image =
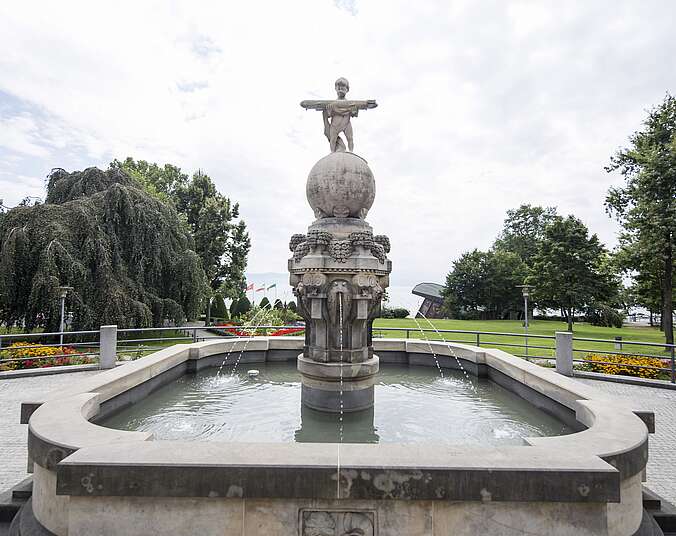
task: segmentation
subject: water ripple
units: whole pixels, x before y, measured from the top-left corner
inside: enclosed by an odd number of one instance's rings
[[[103,425],[118,429],[149,431],[158,439],[181,439],[249,442],[338,441],[338,417],[300,407],[300,378],[293,363],[257,365],[259,377],[250,378],[243,369],[232,376],[225,370],[218,376],[214,368],[185,376],[153,393],[141,402],[123,410],[107,420]],[[478,445],[523,444],[523,437],[571,433],[563,424],[512,393],[485,379],[472,378],[472,386],[460,371],[446,371],[442,379],[434,368],[398,366],[384,366],[379,373],[375,392],[376,404],[374,409],[345,415],[344,438],[345,442],[429,442],[462,445]]]

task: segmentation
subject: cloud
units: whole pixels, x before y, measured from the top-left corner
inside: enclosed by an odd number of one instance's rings
[[[377,180],[377,197],[368,219],[375,231],[392,237],[393,285],[442,280],[453,259],[466,249],[489,247],[501,226],[505,211],[524,202],[558,206],[561,212],[578,214],[606,243],[614,243],[617,226],[604,214],[603,199],[609,186],[621,180],[602,171],[610,156],[639,127],[646,110],[676,86],[676,72],[669,67],[676,51],[671,24],[676,7],[662,2],[601,1],[591,3],[471,1],[438,2],[301,0],[290,3],[258,1],[194,6],[191,2],[44,4],[38,12],[25,2],[0,4],[0,90],[7,99],[0,98],[0,196],[13,203],[34,190],[53,166],[76,169],[130,156],[209,172],[223,192],[239,202],[253,239],[250,268],[254,272],[284,271],[290,234],[304,231],[314,218],[303,193],[309,168],[328,151],[320,114],[301,110],[298,104],[301,99],[333,97],[333,82],[339,75],[350,79],[352,98],[377,98],[380,107],[360,114],[354,121],[356,151],[368,160]]]

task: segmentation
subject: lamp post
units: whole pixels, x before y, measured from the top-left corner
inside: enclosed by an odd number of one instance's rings
[[[58,287],[60,294],[61,305],[60,326],[60,350],[63,346],[63,334],[65,326],[65,300],[67,296],[68,291],[73,289],[73,287],[65,286]]]
[[[211,310],[212,304],[215,298],[215,296],[211,296],[208,303],[205,326],[207,327],[210,325],[211,315]]]
[[[532,285],[517,285],[517,288],[522,288],[522,293],[524,300],[524,317],[525,339],[525,351],[527,357],[529,352],[528,343],[528,330],[529,326],[528,311],[528,299],[530,295],[530,291],[534,288]]]

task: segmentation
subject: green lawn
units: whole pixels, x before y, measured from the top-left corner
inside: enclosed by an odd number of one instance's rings
[[[525,331],[521,321],[498,320],[484,321],[456,320],[430,320],[431,325],[426,319],[406,319],[377,319],[374,323],[374,337],[407,337],[406,332],[378,330],[378,328],[409,328],[408,338],[421,338],[440,339],[477,344],[476,334],[439,333],[429,332],[421,333],[420,329],[458,330],[469,331],[510,333],[518,335],[511,336],[479,335],[480,346],[495,347],[520,356],[525,349],[509,346],[509,344],[524,344],[524,335]],[[635,327],[612,328],[598,327],[583,323],[575,323],[573,329],[575,338],[613,339],[620,335],[624,341],[637,341],[653,343],[664,343],[663,333],[656,328],[639,326]],[[556,331],[566,331],[567,327],[566,322],[535,320],[529,324],[529,334],[553,336]],[[546,346],[548,349],[536,348],[529,348],[529,355],[553,356],[554,340],[529,337],[529,346]],[[574,341],[574,349],[598,352],[609,351],[616,351],[613,343]],[[659,347],[624,345],[620,351],[630,353],[642,353],[668,357],[669,353]],[[574,358],[578,359],[584,356],[584,352],[576,352]]]
[[[489,347],[498,348],[516,355],[525,355],[525,349],[514,345],[524,345],[524,328],[521,321],[503,321],[499,320],[485,321],[455,320],[431,320],[432,326],[426,319],[377,319],[374,323],[374,337],[411,338],[425,338],[477,344],[477,335],[472,333],[437,333],[429,330],[421,333],[420,328],[427,330],[431,329],[510,333],[515,335],[502,336],[479,334],[479,345]],[[173,331],[146,332],[126,334],[118,338],[119,352],[129,359],[140,357],[174,344],[191,341],[190,337],[184,337],[184,333]],[[642,327],[607,328],[592,326],[585,323],[575,323],[574,328],[574,338],[614,339],[618,335],[625,341],[640,341],[660,344],[664,342],[663,334],[656,328]],[[554,339],[540,339],[531,335],[542,335],[553,336],[556,331],[565,331],[567,326],[564,322],[536,320],[529,324],[529,356],[554,357]],[[668,358],[670,354],[661,347],[653,347],[641,345],[624,345],[621,350],[616,350],[613,343],[588,342],[575,340],[574,345],[576,359],[580,359],[590,352],[619,351],[630,353],[649,354]],[[146,339],[159,338],[166,340],[125,343],[124,338]],[[382,330],[377,328],[408,328],[410,332]],[[5,332],[4,328],[0,328],[0,333]],[[541,346],[547,348],[535,348]]]

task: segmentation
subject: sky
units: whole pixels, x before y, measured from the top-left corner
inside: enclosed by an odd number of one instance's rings
[[[335,98],[334,80],[342,75],[350,81],[349,99],[376,99],[379,106],[353,119],[355,152],[367,159],[376,179],[376,199],[367,219],[376,233],[391,237],[392,285],[403,288],[425,280],[442,283],[454,260],[467,249],[488,249],[499,232],[507,210],[525,203],[557,207],[560,214],[575,214],[611,248],[616,244],[617,224],[606,215],[603,204],[608,187],[622,183],[622,177],[604,172],[610,157],[642,123],[648,109],[676,90],[676,3],[671,1],[496,1],[322,0],[211,2],[173,0],[153,2],[1,2],[0,9],[0,198],[11,207],[27,196],[44,197],[45,177],[53,167],[79,170],[129,156],[209,174],[222,192],[238,203],[252,238],[249,273],[285,273],[290,235],[304,232],[314,218],[305,198],[305,182],[312,165],[329,151],[320,113],[299,108],[302,99]]]

